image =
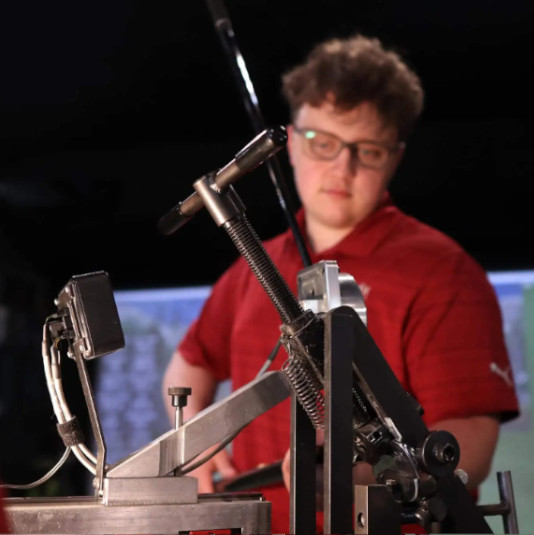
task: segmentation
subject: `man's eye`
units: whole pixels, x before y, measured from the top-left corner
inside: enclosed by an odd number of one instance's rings
[[[314,146],[317,148],[324,150],[330,150],[334,148],[335,148],[335,142],[332,140],[322,138],[315,138],[313,141]]]
[[[383,157],[384,151],[383,149],[374,147],[361,147],[360,150],[361,156],[363,156],[369,159],[369,158],[374,159],[380,159]]]

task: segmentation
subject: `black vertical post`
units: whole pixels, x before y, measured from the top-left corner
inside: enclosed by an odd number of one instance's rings
[[[290,534],[296,534],[300,535],[316,533],[316,480],[315,430],[306,413],[297,400],[295,394],[291,395],[291,460],[290,469],[291,473],[290,490]]]
[[[340,535],[354,533],[353,526],[352,426],[352,415],[353,407],[352,388],[353,374],[352,370],[353,344],[353,328],[354,318],[341,309],[335,309],[325,316],[325,433],[324,456],[324,533]]]

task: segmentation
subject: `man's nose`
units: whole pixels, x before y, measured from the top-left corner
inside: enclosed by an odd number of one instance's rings
[[[352,176],[356,174],[358,166],[357,152],[356,148],[350,147],[344,147],[341,151],[336,158],[336,164],[342,172]]]

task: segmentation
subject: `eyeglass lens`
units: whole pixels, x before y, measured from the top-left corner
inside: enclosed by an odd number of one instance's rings
[[[337,157],[340,152],[346,147],[350,150],[352,155],[356,157],[359,163],[370,168],[380,168],[386,165],[389,155],[389,150],[385,147],[371,143],[364,142],[356,143],[345,143],[334,135],[328,133],[311,130],[301,130],[300,132],[304,137],[306,146],[310,157],[326,160],[331,160]]]

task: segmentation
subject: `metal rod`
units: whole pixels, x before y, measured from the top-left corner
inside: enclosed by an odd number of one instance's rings
[[[95,491],[97,496],[100,497],[103,491],[104,473],[105,468],[106,448],[105,442],[100,422],[94,401],[94,397],[83,356],[78,351],[74,351],[74,355],[77,366],[81,384],[88,410],[91,425],[97,447],[97,457],[95,481]]]
[[[505,533],[514,534],[519,533],[517,514],[511,476],[511,471],[499,472],[497,474],[498,485],[501,502],[504,502],[507,506],[507,513],[503,514],[503,521]]]
[[[260,133],[235,155],[231,161],[215,173],[215,184],[220,190],[232,184],[240,178],[253,170],[266,160],[271,157],[284,146],[287,140],[287,135],[284,127],[280,126],[267,129]],[[161,217],[158,223],[158,229],[168,236],[180,228],[186,223],[203,207],[203,202],[196,191],[183,201],[179,203]]]

